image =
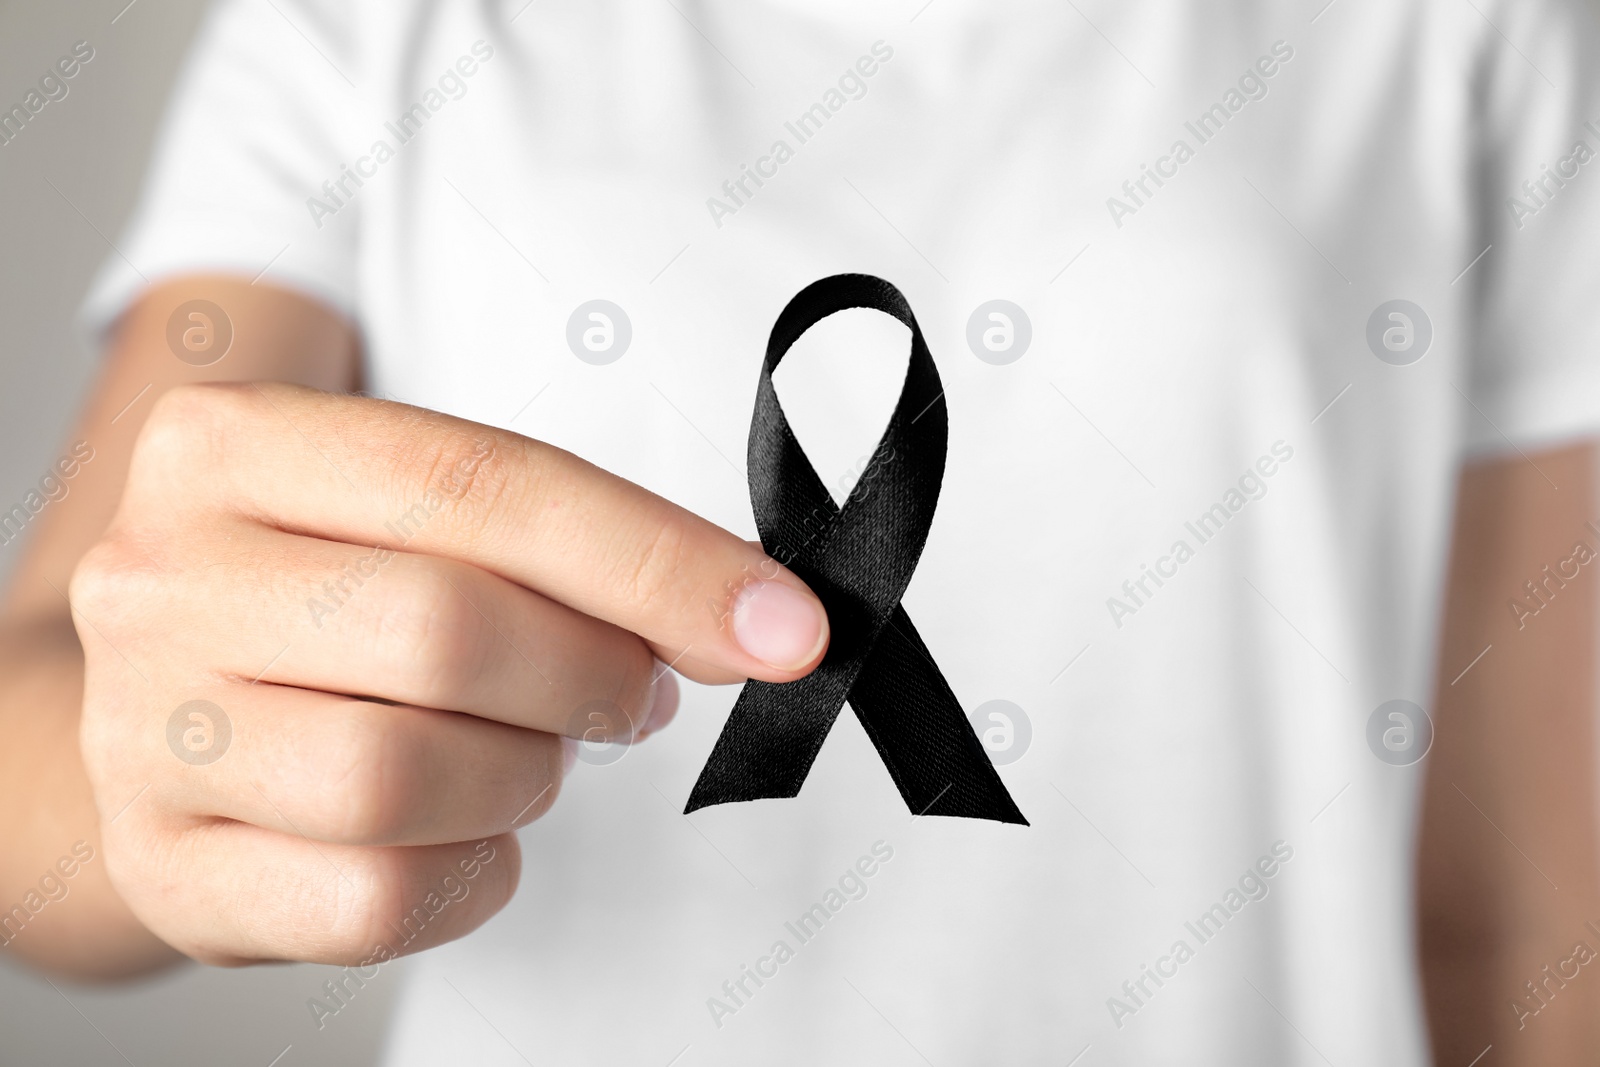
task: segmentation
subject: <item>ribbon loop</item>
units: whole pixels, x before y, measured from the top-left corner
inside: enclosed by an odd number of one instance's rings
[[[895,286],[874,276],[847,274],[821,279],[794,296],[773,326],[760,377],[748,444],[749,488],[758,529],[767,554],[802,578],[824,603],[831,627],[830,647],[821,665],[807,677],[785,684],[747,682],[689,798],[686,812],[717,803],[796,796],[840,708],[848,700],[913,813],[986,819],[1025,824],[936,663],[900,603],[927,540],[944,473],[949,423],[941,379],[907,300]],[[770,377],[792,345],[814,324],[839,311],[861,307],[888,313],[910,328],[911,348],[905,381],[885,432],[843,506],[837,506],[794,437]]]

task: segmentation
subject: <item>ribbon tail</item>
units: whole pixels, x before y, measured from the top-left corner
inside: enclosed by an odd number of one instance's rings
[[[783,685],[753,680],[746,683],[689,797],[684,814],[711,805],[760,799],[796,797],[842,705],[844,692],[849,683],[848,672],[826,661],[809,676]]]
[[[902,606],[897,606],[868,656],[848,699],[913,814],[973,818],[1029,825],[1011,797],[948,684]]]

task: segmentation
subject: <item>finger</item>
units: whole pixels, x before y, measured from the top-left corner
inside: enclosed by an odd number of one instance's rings
[[[690,655],[691,649],[674,648],[659,642],[646,642],[657,659],[669,669],[702,684],[711,685],[729,685],[743,683],[750,676],[695,659]]]
[[[648,642],[657,658],[670,667],[703,684],[712,685],[728,685],[741,683],[748,679],[746,675],[710,664],[697,661],[686,655],[683,649],[670,648],[657,642]],[[765,551],[760,541],[746,540],[746,544],[765,558]],[[656,728],[671,720],[671,716],[666,716]]]
[[[237,684],[191,692],[198,701],[174,730],[177,740],[162,736],[152,743],[174,747],[153,758],[189,763],[156,783],[151,801],[176,818],[205,821],[221,817],[323,842],[357,845],[433,845],[495,835],[532,822],[550,808],[559,792],[565,762],[561,737],[434,709],[379,703],[282,686]],[[192,761],[184,742],[197,736]]]
[[[135,883],[126,863],[112,873],[120,891],[138,904],[139,917],[159,936],[194,958],[212,964],[236,964],[260,960],[291,960],[359,967],[365,981],[374,977],[376,964],[454,940],[477,928],[510,901],[520,877],[521,854],[515,835],[506,834],[479,841],[410,848],[368,848],[318,843],[247,824],[219,822],[177,833],[165,831],[146,840],[162,853],[139,866],[183,873],[163,880],[160,887]]]
[[[354,546],[288,534],[231,519],[220,530],[207,567],[187,569],[168,581],[167,594],[191,605],[206,625],[179,628],[162,642],[190,645],[220,669],[248,681],[258,680],[465,713],[531,729],[578,736],[589,728],[580,710],[600,702],[614,706],[617,715],[635,725],[649,720],[660,668],[648,646],[638,636],[534,593],[504,578],[456,560]]]
[[[641,725],[638,735],[639,740],[645,739],[669,725],[674,719],[680,704],[680,695],[679,688],[671,673],[663,669],[663,676],[658,680],[656,698],[653,704],[650,718]]]
[[[579,611],[643,636],[688,674],[701,667],[772,681],[790,681],[815,667],[825,652],[829,630],[821,604],[799,579],[757,548],[685,510],[559,449],[511,433],[384,401],[333,395],[286,385],[206,385],[165,393],[145,429],[129,485],[180,510],[210,507],[170,473],[203,464],[206,478],[226,507],[281,528],[335,540],[453,558],[484,568]]]

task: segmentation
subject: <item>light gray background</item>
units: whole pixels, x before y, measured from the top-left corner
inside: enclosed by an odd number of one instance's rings
[[[0,501],[19,501],[56,457],[97,359],[75,336],[72,313],[131,211],[151,139],[174,75],[205,5],[202,0],[0,0],[0,105],[8,109],[77,41],[88,40],[96,56],[71,82],[69,96],[48,105],[18,139],[0,147]],[[138,984],[91,989],[44,981],[17,968],[0,949],[0,1066],[131,1064],[167,1067],[226,1064],[290,1067],[373,1064],[404,964],[389,966],[318,1032],[306,1002],[336,970],[298,965],[220,971],[190,966]],[[0,546],[0,576],[8,574],[16,558],[16,546]]]

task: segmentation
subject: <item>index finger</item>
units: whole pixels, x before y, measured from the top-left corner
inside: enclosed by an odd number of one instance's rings
[[[751,677],[779,683],[801,677],[821,662],[830,634],[823,605],[802,581],[761,550],[695,514],[556,447],[517,434],[394,402],[325,393],[289,384],[187,386],[164,394],[146,427],[128,484],[168,494],[175,509],[207,506],[172,485],[169,472],[208,457],[209,502],[285,530],[328,539],[455,558],[501,575],[563,604],[638,634],[654,645],[661,659],[704,681]]]

